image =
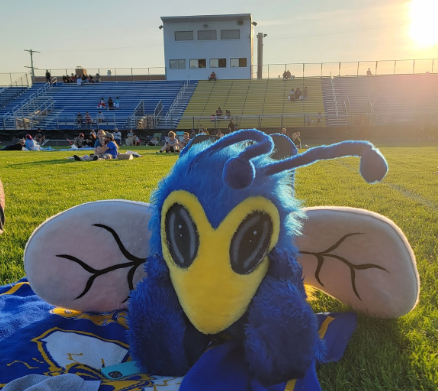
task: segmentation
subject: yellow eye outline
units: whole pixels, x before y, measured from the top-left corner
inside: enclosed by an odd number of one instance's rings
[[[214,229],[209,222],[202,206],[196,196],[186,191],[179,190],[171,193],[165,200],[161,213],[161,236],[163,256],[169,269],[171,281],[184,311],[194,326],[200,331],[206,334],[215,334],[224,330],[235,322],[245,313],[252,298],[268,270],[269,260],[267,256],[257,266],[251,273],[242,275],[233,271],[231,267],[229,249],[234,233],[245,218],[254,211],[258,211],[268,214],[271,218],[273,227],[269,245],[268,253],[274,248],[278,241],[280,229],[280,217],[276,206],[269,200],[260,196],[247,198],[230,211],[218,227]],[[176,203],[184,207],[189,213],[198,230],[199,240],[199,247],[195,258],[189,267],[182,268],[174,263],[168,247],[165,224],[167,212]]]

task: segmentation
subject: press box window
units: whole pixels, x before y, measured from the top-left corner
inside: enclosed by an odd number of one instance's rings
[[[193,31],[175,31],[175,41],[183,41],[194,40],[194,38]]]
[[[198,40],[217,40],[217,31],[215,30],[198,30]]]
[[[206,68],[206,59],[197,59],[195,60],[190,60],[190,68]]]
[[[210,68],[226,68],[226,59],[210,59]]]
[[[223,40],[236,39],[240,39],[240,30],[238,29],[235,29],[231,30],[221,30],[221,39]]]
[[[230,61],[230,67],[247,67],[247,58],[231,58]]]
[[[185,69],[186,67],[186,60],[184,59],[178,59],[174,60],[169,60],[169,65],[170,69]]]

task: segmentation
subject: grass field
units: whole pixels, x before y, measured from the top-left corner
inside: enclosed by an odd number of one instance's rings
[[[399,225],[406,235],[416,255],[421,281],[420,303],[413,312],[397,320],[376,320],[361,316],[355,333],[341,362],[323,366],[318,375],[324,391],[371,390],[438,390],[438,174],[434,175],[438,165],[438,150],[436,146],[419,147],[382,147],[381,150],[388,160],[389,173],[381,184],[367,185],[358,174],[358,159],[347,158],[317,163],[309,167],[299,169],[296,175],[297,196],[306,206],[339,205],[363,208],[383,214]],[[0,238],[0,284],[10,283],[24,276],[22,261],[23,250],[27,240],[35,228],[50,216],[81,203],[103,199],[123,199],[148,201],[152,190],[173,165],[178,156],[166,154],[156,155],[154,148],[139,147],[144,157],[130,161],[113,161],[79,162],[64,159],[70,152],[33,153],[13,152],[0,152],[0,175],[6,195],[6,219],[5,232]],[[316,311],[344,311],[349,310],[334,300],[317,293],[318,300],[313,304]]]

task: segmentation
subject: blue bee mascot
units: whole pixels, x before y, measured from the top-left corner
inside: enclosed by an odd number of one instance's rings
[[[128,308],[128,340],[131,356],[143,372],[156,375],[184,376],[193,379],[201,373],[197,366],[217,346],[231,346],[238,357],[228,369],[232,372],[241,366],[257,391],[293,379],[303,379],[320,362],[326,362],[331,349],[321,330],[327,330],[328,318],[322,324],[308,303],[306,286],[316,288],[357,310],[379,318],[394,318],[405,314],[415,307],[418,299],[419,279],[412,250],[400,229],[391,220],[370,211],[345,207],[326,207],[304,208],[294,195],[294,169],[323,160],[352,156],[360,158],[360,173],[367,183],[379,182],[386,176],[387,164],[381,153],[367,141],[349,141],[309,149],[299,155],[290,139],[283,135],[269,135],[256,130],[242,130],[218,139],[207,136],[196,136],[184,149],[168,176],[161,180],[150,204],[120,200],[99,201],[112,211],[111,217],[96,213],[96,202],[81,205],[64,212],[47,221],[34,232],[27,245],[24,258],[27,277],[34,292],[53,305],[78,311],[109,311]],[[108,251],[100,254],[93,252],[96,241],[108,243]],[[214,389],[206,385],[197,389]],[[73,244],[82,239],[81,246]]]

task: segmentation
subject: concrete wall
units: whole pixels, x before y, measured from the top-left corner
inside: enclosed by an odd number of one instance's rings
[[[253,60],[252,46],[253,36],[253,28],[250,18],[237,18],[234,20],[215,20],[214,17],[205,17],[204,20],[199,20],[176,22],[168,22],[164,19],[163,26],[164,48],[166,75],[166,80],[184,80],[188,78],[192,80],[207,80],[213,70],[216,74],[218,79],[250,79]],[[198,30],[216,30],[217,40],[198,40]],[[193,40],[181,41],[175,41],[175,31],[193,31]],[[240,29],[240,39],[221,39],[221,30],[236,30]],[[247,67],[235,67],[231,68],[230,58],[247,58]],[[210,68],[210,59],[218,59],[221,58],[226,58],[226,68]],[[186,60],[185,69],[170,69],[170,60],[177,60],[182,59]],[[195,59],[206,59],[206,68],[190,68],[190,61]]]

